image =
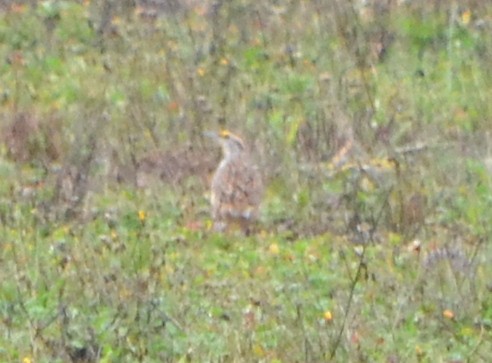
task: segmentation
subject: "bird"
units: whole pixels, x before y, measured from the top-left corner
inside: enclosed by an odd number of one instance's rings
[[[206,132],[205,135],[211,138],[222,147],[222,157],[223,157],[213,175],[211,183],[210,197],[211,211],[213,222],[213,230],[218,231],[224,231],[238,226],[247,236],[251,231],[251,227],[257,219],[263,192],[263,186],[262,177],[258,167],[252,161],[249,150],[242,138],[227,130],[218,132]]]

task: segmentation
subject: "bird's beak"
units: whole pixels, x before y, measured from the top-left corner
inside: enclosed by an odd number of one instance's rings
[[[219,135],[215,132],[211,131],[207,131],[203,132],[203,135],[210,138],[214,140],[218,140],[219,139]]]

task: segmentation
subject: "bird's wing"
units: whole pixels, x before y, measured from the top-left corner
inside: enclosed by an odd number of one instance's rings
[[[261,200],[262,188],[261,176],[257,169],[248,163],[238,160],[221,166],[217,171],[212,182],[212,190],[213,196],[216,200],[217,204],[244,211],[254,209],[258,206]]]

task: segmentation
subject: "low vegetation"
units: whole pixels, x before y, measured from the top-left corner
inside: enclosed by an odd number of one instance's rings
[[[29,363],[60,362],[487,362],[492,354],[491,175],[492,6],[485,2],[391,1],[165,1],[0,1],[0,113],[1,117],[0,180],[0,361]],[[267,188],[255,234],[215,233],[211,228],[208,198],[209,179],[221,152],[203,136],[203,131],[227,128],[245,136],[262,171]]]

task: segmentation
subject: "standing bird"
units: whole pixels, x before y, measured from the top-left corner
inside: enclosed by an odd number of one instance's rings
[[[223,231],[229,226],[238,224],[242,231],[247,234],[250,232],[249,227],[253,221],[257,218],[259,206],[262,198],[263,187],[260,173],[257,167],[251,160],[248,149],[241,138],[228,131],[222,131],[218,133],[208,132],[205,134],[210,137],[220,144],[222,148],[223,158],[220,163],[214,174],[211,185],[211,199],[212,215],[214,222],[214,229],[218,231]]]

